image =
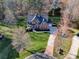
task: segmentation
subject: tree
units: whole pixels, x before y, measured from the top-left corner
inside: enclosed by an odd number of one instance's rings
[[[26,33],[25,29],[20,27],[15,29],[14,28],[13,35],[13,39],[12,44],[17,51],[20,52],[27,48],[28,47],[29,47],[30,42],[30,38],[28,33]]]
[[[25,7],[23,3],[23,0],[3,0],[3,6],[5,9],[3,12],[5,16],[3,20],[3,22],[5,22],[7,24],[16,24],[18,20],[20,17],[21,16],[23,16],[24,17],[26,12],[25,11],[24,7],[25,9]]]
[[[45,53],[47,53],[48,55],[53,55],[53,51],[52,50],[54,50],[54,46],[55,46],[55,51],[57,47],[60,47],[61,46],[61,43],[63,43],[63,42],[61,42],[62,40],[60,41],[60,37],[62,37],[67,39],[71,39],[72,36],[72,32],[70,31],[71,29],[70,28],[76,28],[76,29],[79,29],[79,12],[78,11],[79,10],[79,0],[77,0],[75,1],[75,0],[72,1],[72,0],[60,0],[61,3],[60,4],[63,5],[60,7],[61,8],[61,20],[58,26],[58,30],[55,32],[55,34],[50,35],[50,37],[49,37],[48,46],[47,46]],[[56,45],[56,42],[57,42],[58,46]],[[60,42],[57,42],[57,40],[60,41]],[[51,37],[52,39],[50,39]],[[63,2],[62,2],[63,1]],[[59,5],[59,4],[58,4]]]
[[[28,14],[28,20],[31,20],[35,14],[38,14],[42,16],[48,20],[48,13],[50,9],[51,5],[50,1],[48,0],[43,1],[45,0],[28,0],[29,9]]]
[[[4,11],[5,9],[3,4],[4,4],[3,0],[0,0],[0,20],[3,20],[5,16],[4,15]]]

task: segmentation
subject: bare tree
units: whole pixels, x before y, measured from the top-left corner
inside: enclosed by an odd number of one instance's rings
[[[30,39],[29,34],[25,32],[24,28],[16,28],[13,32],[13,39],[12,44],[14,47],[14,49],[15,47],[18,52],[24,51],[22,50],[28,47],[30,43]]]
[[[4,11],[5,9],[3,4],[4,4],[3,0],[0,0],[0,20],[3,20],[4,18]]]
[[[65,37],[65,38],[69,39],[69,38],[73,37],[71,35],[73,34],[70,32],[71,29],[70,28],[75,28],[78,29],[79,26],[78,25],[79,24],[79,21],[78,21],[79,19],[78,19],[79,18],[79,12],[78,11],[79,10],[79,0],[77,0],[75,1],[75,0],[60,0],[61,7],[60,8],[61,8],[61,13],[62,15],[61,15],[61,20],[58,26],[58,29],[57,32],[55,34],[50,35],[50,39],[52,36],[53,38],[51,39],[51,40],[49,39],[49,41],[48,41],[48,45],[46,50],[45,53],[47,53],[48,55],[53,55],[53,53],[52,52],[54,52],[52,51],[55,48],[53,47],[55,45],[56,48],[58,43],[58,47],[61,46],[61,44],[62,42],[61,42],[62,40],[60,41],[60,38],[59,37],[61,36],[61,37]],[[59,40],[60,42],[58,42]],[[54,39],[52,40],[52,39]],[[57,42],[57,43],[56,43]],[[49,45],[50,44],[50,45]]]

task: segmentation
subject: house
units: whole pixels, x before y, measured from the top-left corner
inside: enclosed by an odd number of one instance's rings
[[[49,30],[49,24],[52,24],[51,21],[50,21],[46,19],[40,15],[36,14],[32,19],[28,21],[29,26],[30,24],[31,29],[39,31],[39,30],[42,31]]]

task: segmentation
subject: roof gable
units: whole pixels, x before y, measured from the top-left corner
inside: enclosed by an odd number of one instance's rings
[[[40,15],[35,15],[32,19],[31,21],[36,20],[38,20],[40,22],[48,22],[45,18]]]

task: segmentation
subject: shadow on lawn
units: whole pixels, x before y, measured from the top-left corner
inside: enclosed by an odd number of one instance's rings
[[[34,54],[38,52],[43,53],[44,53],[45,49],[46,48],[38,48],[40,49],[32,50],[25,50],[28,52],[32,54]]]
[[[15,59],[19,57],[19,53],[17,52],[15,48],[14,49],[11,43],[12,41],[10,40],[13,40],[6,37],[2,40],[0,40],[0,59]]]
[[[79,50],[78,52],[77,59],[79,59]]]

